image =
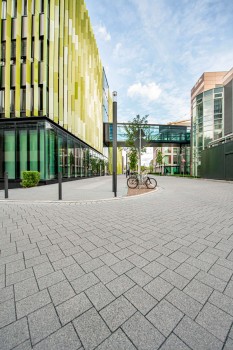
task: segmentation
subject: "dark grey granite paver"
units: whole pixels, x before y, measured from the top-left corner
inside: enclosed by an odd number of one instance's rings
[[[191,280],[200,270],[199,269],[184,262],[178,267],[177,268],[175,271],[176,272],[182,276],[186,278]]]
[[[157,303],[157,300],[140,287],[137,284],[136,286],[132,288],[123,295],[144,315],[148,313]]]
[[[100,257],[100,258],[104,263],[105,264],[108,266],[114,265],[115,264],[119,262],[120,261],[116,256],[109,252],[101,256]]]
[[[34,266],[33,268],[36,278],[39,278],[54,272],[54,270],[51,264],[52,263],[47,262],[44,262],[44,263]]]
[[[227,286],[224,292],[224,294],[225,294],[230,297],[233,298],[233,281],[230,281]]]
[[[165,300],[163,300],[149,312],[146,317],[164,336],[168,336],[176,326],[182,318],[183,317],[183,313],[171,304]]]
[[[192,349],[195,350],[221,350],[223,345],[223,343],[204,328],[192,320],[188,317],[184,317],[175,329],[174,333]]]
[[[101,282],[105,284],[111,281],[117,277],[118,275],[108,266],[104,265],[95,270],[94,273],[99,279]]]
[[[81,266],[83,270],[87,273],[93,271],[99,267],[104,265],[104,263],[100,258],[96,258],[94,259],[93,259],[82,264]]]
[[[22,299],[30,295],[34,294],[39,291],[36,279],[33,277],[28,279],[27,279],[15,284],[14,286],[15,296],[15,300],[17,301]]]
[[[33,312],[34,311],[50,303],[51,299],[47,290],[44,290],[25,298],[17,302],[16,303],[16,309],[17,317],[18,319]]]
[[[1,289],[0,290],[0,303],[4,302],[5,301],[13,298],[14,296],[13,290],[13,286],[11,286]]]
[[[129,261],[137,267],[141,268],[148,264],[148,261],[141,256],[136,254],[134,254],[130,256],[126,259]]]
[[[73,322],[75,328],[81,341],[84,346],[85,350],[91,350],[93,349],[101,343],[112,334],[102,319],[94,308],[92,308],[76,319]]]
[[[196,317],[200,311],[202,307],[202,304],[201,304],[197,301],[183,292],[175,288],[166,296],[166,299],[181,311],[185,314],[192,318]]]
[[[37,279],[37,280],[40,290],[42,290],[60,282],[64,280],[65,278],[65,276],[62,271],[57,271],[52,273]]]
[[[223,311],[216,307],[216,306],[209,303],[206,303],[206,304],[199,314],[196,319],[197,324],[198,323],[205,328],[211,333],[222,341],[224,342],[225,339],[232,324],[233,318],[233,317],[227,314]]]
[[[28,326],[26,318],[23,318],[1,329],[0,330],[0,340],[1,350],[8,350],[12,349],[26,340],[29,339],[29,335]]]
[[[218,278],[211,274],[207,273],[203,271],[200,271],[195,277],[196,279],[213,288],[221,292],[223,292],[227,284],[227,283]]]
[[[147,274],[147,273],[136,267],[126,273],[126,275],[132,279],[135,283],[142,287],[148,283],[152,280],[152,277]]]
[[[126,334],[136,347],[139,350],[154,350],[158,349],[165,339],[163,335],[154,327],[152,325],[146,318],[139,313],[137,313],[131,317],[122,327],[122,328]]]
[[[59,329],[61,326],[55,310],[53,305],[51,304],[50,304],[34,312],[28,316],[28,320],[30,332],[32,343],[34,345],[45,338],[52,333]]]
[[[8,286],[24,280],[34,276],[32,268],[28,268],[30,269],[25,269],[21,271],[11,274],[10,274],[6,276],[6,286]]]
[[[195,279],[193,279],[184,289],[183,291],[190,296],[201,303],[204,304],[207,300],[211,294],[213,290],[212,288],[199,281]]]
[[[134,346],[124,333],[123,333],[121,329],[119,329],[116,331],[100,345],[95,349],[100,350],[136,350],[135,346]]]
[[[56,307],[57,312],[59,316],[60,320],[63,325],[69,322],[79,316],[86,311],[92,307],[91,303],[84,293],[80,293],[82,294],[77,295],[61,304]]]
[[[230,279],[233,273],[233,271],[223,266],[217,264],[217,263],[212,266],[212,268],[207,272],[213,275],[226,282],[228,282]]]
[[[22,343],[13,349],[16,350],[32,350],[32,348],[30,340],[28,340]]]
[[[49,336],[44,340],[43,340],[34,347],[34,350],[47,350],[45,349],[52,350],[76,350],[80,348],[81,344],[79,339],[71,323],[70,323]]]
[[[103,309],[104,310],[101,310],[100,314],[105,321],[106,323],[112,331],[114,331],[136,312],[136,310],[128,300],[123,296],[121,296]]]
[[[97,310],[99,310],[114,300],[115,298],[111,292],[101,283],[100,283],[93,286],[86,290],[86,293],[88,297],[91,301]]]
[[[161,264],[156,261],[153,261],[147,265],[144,268],[143,266],[143,271],[144,271],[149,275],[154,278],[161,274],[162,272],[166,270],[166,268],[165,266]]]
[[[123,274],[132,269],[135,267],[130,261],[126,260],[123,260],[111,266],[111,269],[116,273],[119,275]]]
[[[13,299],[9,299],[11,300],[4,301],[4,302],[0,304],[0,328],[5,326],[15,321],[16,320],[15,309],[15,304]]]
[[[9,275],[7,274],[12,274],[25,269],[25,264],[23,259],[21,260],[19,260],[7,263],[6,266],[6,274]]]

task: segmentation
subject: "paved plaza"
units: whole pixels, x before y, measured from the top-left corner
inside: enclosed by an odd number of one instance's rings
[[[76,350],[80,349],[117,350],[221,350],[233,350],[233,183],[182,178],[158,177],[158,191],[135,197],[123,197],[114,199],[107,195],[101,200],[91,188],[95,188],[95,179],[89,179],[90,186],[85,191],[90,191],[88,200],[83,197],[79,202],[50,202],[10,201],[0,201],[0,350]]]

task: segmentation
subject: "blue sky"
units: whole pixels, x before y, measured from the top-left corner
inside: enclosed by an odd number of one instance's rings
[[[137,114],[144,115],[149,113],[149,123],[163,123],[190,118],[190,90],[204,71],[222,71],[231,69],[233,65],[233,0],[119,0],[115,1],[103,0],[85,0],[86,6],[88,10],[102,61],[105,68],[111,91],[116,90],[118,94],[118,121],[129,121]]]

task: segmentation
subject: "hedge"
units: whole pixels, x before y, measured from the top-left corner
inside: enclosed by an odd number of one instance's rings
[[[26,188],[28,187],[32,187],[37,186],[40,180],[40,173],[37,171],[23,171],[22,174],[22,180],[21,185]]]

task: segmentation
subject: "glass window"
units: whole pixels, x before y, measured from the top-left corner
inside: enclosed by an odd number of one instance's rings
[[[1,59],[4,60],[5,60],[6,50],[6,42],[5,41],[1,43]]]
[[[44,129],[40,129],[40,147],[39,151],[40,153],[40,178],[42,179],[46,179],[45,174],[45,131]]]
[[[9,179],[15,179],[15,131],[13,130],[8,130],[10,131],[5,131],[4,149],[5,151],[5,170],[6,172],[7,170]]]
[[[21,89],[20,92],[20,110],[23,112],[27,111],[26,110],[26,89]]]
[[[21,44],[21,57],[26,57],[27,51],[27,39],[22,39]]]
[[[27,15],[27,0],[22,0],[22,15],[25,16]]]
[[[222,99],[218,98],[220,99],[215,99],[214,102],[214,112],[215,114],[222,113]]]
[[[19,149],[20,167],[20,178],[22,178],[22,172],[27,170],[27,160],[28,162],[27,155],[28,155],[27,150],[27,130],[20,130],[19,133]]]
[[[16,18],[17,16],[17,0],[12,0],[12,18]]]
[[[29,131],[30,139],[30,146],[29,150],[30,158],[30,170],[33,171],[38,171],[38,135],[37,130],[31,130]]]
[[[11,58],[14,59],[16,58],[16,40],[13,40],[11,43]]]
[[[3,113],[5,109],[5,92],[4,90],[0,90],[0,113]]]
[[[16,90],[12,89],[10,91],[10,111],[12,114],[15,110],[15,91]]]
[[[7,9],[7,4],[6,0],[2,0],[2,19],[6,19]]]

